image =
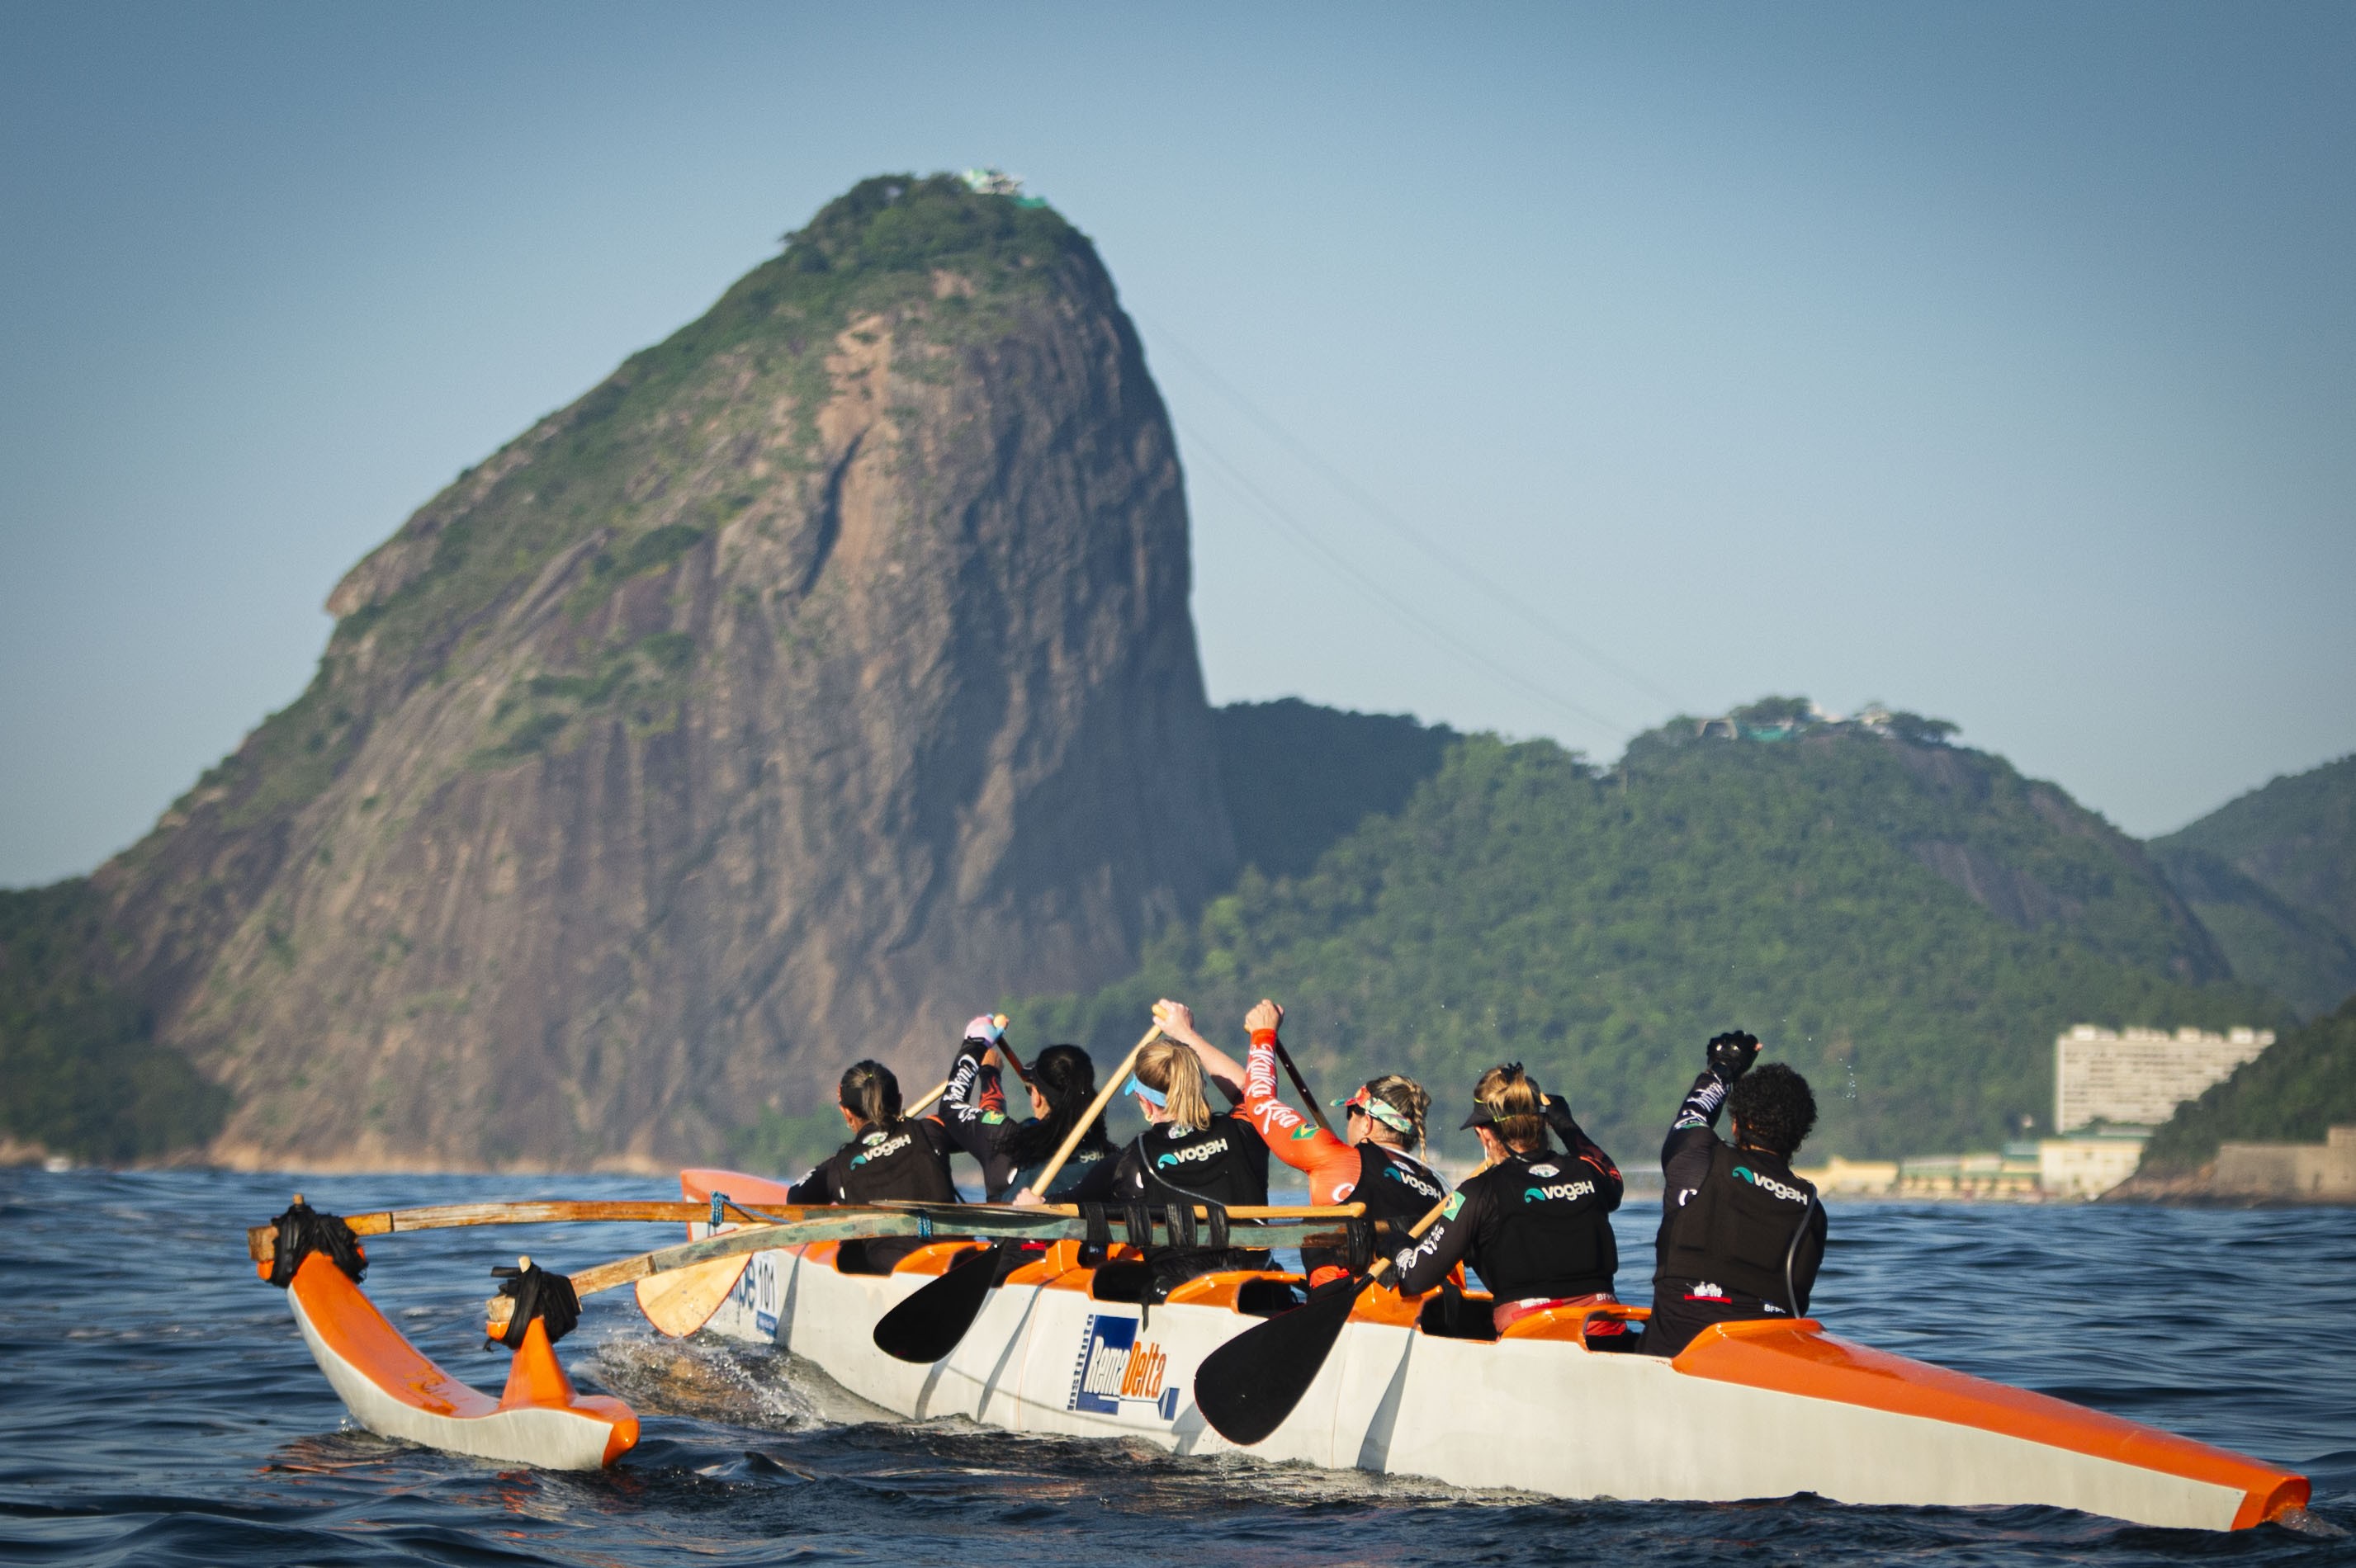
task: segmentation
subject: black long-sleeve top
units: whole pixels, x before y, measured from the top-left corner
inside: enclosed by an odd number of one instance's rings
[[[1549,1147],[1520,1154],[1467,1179],[1451,1200],[1451,1208],[1416,1243],[1395,1257],[1402,1294],[1417,1294],[1435,1287],[1460,1263],[1469,1263],[1501,1301],[1544,1296],[1572,1296],[1610,1289],[1616,1261],[1605,1216],[1619,1208],[1624,1190],[1622,1174],[1609,1155],[1581,1130],[1563,1101],[1550,1095],[1544,1104],[1545,1118],[1569,1153],[1558,1155]],[[1540,1201],[1547,1222],[1517,1245],[1505,1242],[1509,1221],[1537,1219],[1529,1206]]]
[[[1669,1264],[1671,1233],[1687,1204],[1699,1192],[1719,1153],[1730,1148],[1714,1128],[1736,1079],[1712,1067],[1698,1075],[1681,1104],[1663,1146],[1664,1194],[1655,1282],[1653,1316],[1646,1348],[1673,1355],[1711,1322],[1785,1316],[1794,1306],[1804,1312],[1828,1232],[1828,1219],[1821,1203],[1813,1201],[1814,1189],[1796,1180],[1784,1158],[1748,1149],[1730,1152],[1780,1181],[1789,1200],[1794,1186],[1811,1197],[1804,1233],[1794,1243],[1792,1282],[1797,1302],[1785,1302],[1783,1288],[1765,1295],[1728,1284],[1726,1273],[1711,1280]]]
[[[975,1040],[961,1040],[937,1113],[945,1128],[959,1148],[981,1167],[986,1200],[995,1202],[1010,1198],[1017,1187],[1018,1168],[1005,1146],[1022,1124],[1010,1118],[998,1068],[984,1066],[980,1058],[986,1047]]]
[[[1714,1125],[1735,1080],[1710,1067],[1698,1075],[1680,1105],[1663,1146],[1664,1213],[1672,1212],[1697,1190],[1708,1172],[1715,1147],[1719,1143]]]

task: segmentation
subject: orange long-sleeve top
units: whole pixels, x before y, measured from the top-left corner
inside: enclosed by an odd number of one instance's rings
[[[1358,1150],[1277,1099],[1276,1032],[1259,1029],[1252,1034],[1241,1113],[1280,1160],[1309,1176],[1311,1203],[1318,1206],[1348,1202],[1363,1168]]]

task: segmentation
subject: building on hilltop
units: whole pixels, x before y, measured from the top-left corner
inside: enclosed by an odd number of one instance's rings
[[[1015,197],[1021,195],[1023,178],[995,168],[970,168],[962,172],[959,178],[970,190],[980,195]]]
[[[2056,1037],[2054,1131],[2066,1135],[2099,1122],[2114,1125],[2150,1127],[2166,1122],[2179,1105],[2224,1078],[2274,1042],[2274,1031],[2238,1028],[2219,1034],[2185,1027],[2173,1033],[2135,1027],[2117,1031],[2083,1023]]]

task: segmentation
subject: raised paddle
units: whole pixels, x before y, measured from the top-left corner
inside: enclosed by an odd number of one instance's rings
[[[1028,1088],[1036,1088],[1035,1081],[1020,1058],[1004,1038],[1003,1031],[1008,1021],[1005,1015],[995,1015],[995,1019],[1001,1031],[1001,1038],[991,1047],[1012,1070],[1020,1081]]]
[[[1194,1382],[1194,1400],[1208,1424],[1231,1442],[1245,1446],[1261,1442],[1290,1414],[1326,1360],[1358,1297],[1390,1268],[1391,1258],[1378,1259],[1367,1274],[1348,1283],[1327,1287],[1302,1306],[1253,1326],[1212,1351],[1199,1366]],[[1410,1239],[1419,1238],[1449,1209],[1453,1194],[1431,1209],[1409,1232]]]
[[[1280,1038],[1273,1042],[1276,1055],[1285,1069],[1296,1090],[1302,1098],[1311,1115],[1318,1126],[1329,1136],[1335,1136],[1320,1102],[1312,1091]]]
[[[895,1306],[878,1321],[872,1334],[875,1346],[895,1359],[920,1363],[937,1361],[949,1354],[967,1334],[997,1281],[1005,1243],[979,1252],[963,1260]],[[1161,1033],[1158,1022],[1143,1034],[1100,1089],[1086,1114],[1075,1122],[1060,1147],[1027,1189],[1043,1196],[1076,1148],[1087,1127],[1093,1124],[1127,1077],[1138,1055]]]
[[[1044,1200],[1056,1176],[1076,1148],[1087,1128],[1095,1123],[1121,1087],[1141,1051],[1162,1033],[1158,1020],[1139,1039],[1101,1087],[1085,1115],[1075,1122],[1053,1157],[1027,1189]]]

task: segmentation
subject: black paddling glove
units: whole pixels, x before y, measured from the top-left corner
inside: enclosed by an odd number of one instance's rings
[[[1748,1031],[1735,1030],[1716,1035],[1708,1043],[1707,1057],[1708,1068],[1730,1083],[1739,1079],[1752,1064],[1761,1049],[1761,1041]]]

